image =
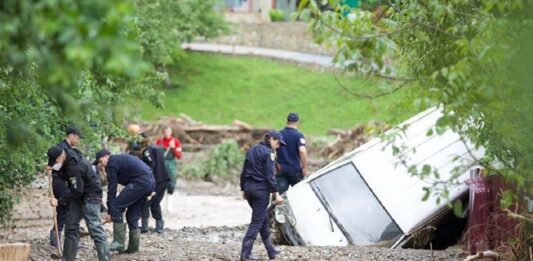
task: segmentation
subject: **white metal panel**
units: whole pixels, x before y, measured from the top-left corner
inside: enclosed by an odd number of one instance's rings
[[[384,142],[379,142],[374,145],[354,155],[353,162],[371,189],[398,225],[405,233],[409,233],[439,210],[445,206],[446,202],[441,202],[438,206],[433,196],[426,201],[422,201],[423,193],[423,187],[430,185],[416,176],[411,176],[406,169],[392,153],[392,148]],[[411,151],[406,154],[407,165],[416,164],[420,167],[424,164],[438,167],[441,180],[447,180],[452,174],[453,168],[460,164],[452,160],[457,156],[471,156],[467,153],[469,149],[461,142],[458,134],[448,131],[439,136],[426,136],[427,131],[434,126],[435,122],[440,116],[440,111],[434,110],[415,121],[411,121],[402,139],[395,142],[396,145],[405,145],[409,148],[415,148],[416,152]],[[451,188],[450,199],[454,199],[466,190],[464,183],[455,189]],[[481,156],[479,152],[474,151],[476,155]]]
[[[303,240],[306,245],[323,246],[343,246],[348,245],[348,241],[336,224],[330,217],[328,213],[314,193],[308,183],[300,183],[287,191],[287,197],[291,207],[293,214],[296,219],[295,229]]]

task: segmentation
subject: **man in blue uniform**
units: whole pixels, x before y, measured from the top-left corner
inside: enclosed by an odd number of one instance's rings
[[[59,238],[56,238],[55,233],[55,227],[52,227],[50,234],[50,245],[57,248],[58,247],[57,242],[61,241],[61,235],[63,231],[68,209],[68,204],[66,205],[58,205],[56,208],[56,214],[58,229],[58,234]],[[52,169],[52,186],[54,197],[58,199],[70,193],[70,190],[65,179],[60,175],[58,171]],[[57,146],[65,150],[70,149],[77,146],[83,136],[79,130],[73,127],[68,127],[66,130],[66,135],[64,139],[55,146]],[[81,155],[82,154],[77,151]]]
[[[289,185],[293,186],[299,182],[308,175],[307,170],[307,153],[305,145],[306,144],[304,135],[298,130],[299,120],[299,114],[292,112],[288,114],[286,127],[280,131],[287,145],[281,147],[277,150],[278,158],[278,174],[276,177],[279,188],[279,193],[283,194],[289,187]]]
[[[160,234],[163,233],[164,227],[164,222],[160,204],[164,196],[170,182],[170,176],[165,165],[165,150],[160,146],[149,144],[149,140],[146,136],[142,135],[140,141],[134,141],[129,144],[129,153],[138,157],[152,169],[156,183],[155,194],[146,204],[143,210],[141,226],[141,233],[145,233],[148,232],[148,227],[150,212],[151,211],[152,216],[156,221],[155,231]]]
[[[276,131],[271,131],[265,135],[264,141],[252,147],[247,151],[240,179],[240,186],[243,193],[243,198],[247,200],[252,210],[252,216],[250,225],[243,240],[240,259],[243,260],[258,260],[251,254],[253,245],[258,233],[260,234],[270,259],[274,259],[281,251],[275,248],[270,237],[270,229],[268,220],[267,211],[271,194],[275,199],[273,204],[281,204],[284,200],[279,196],[275,175],[275,171],[276,149],[285,144],[282,135]]]
[[[123,223],[123,215],[126,211],[126,218],[129,229],[129,241],[126,253],[131,253],[138,252],[140,243],[140,230],[138,226],[139,221],[148,196],[155,190],[155,181],[150,167],[136,157],[128,154],[111,155],[110,151],[106,149],[102,149],[96,153],[94,164],[98,163],[105,168],[108,184],[107,206],[108,210],[108,214],[105,219],[106,223],[112,221],[113,223],[113,241],[110,246],[111,251],[125,252],[125,244],[126,224]],[[124,188],[117,197],[117,188],[118,184],[124,185]]]
[[[94,171],[88,161],[80,156],[81,153],[75,149],[64,149],[58,146],[53,146],[48,151],[48,171],[54,170],[64,179],[68,182],[69,192],[58,198],[51,198],[50,203],[53,207],[62,206],[69,206],[69,210],[67,214],[65,228],[65,237],[63,250],[63,260],[75,260],[78,246],[80,222],[82,218],[85,220],[87,227],[95,245],[99,260],[110,260],[110,254],[105,232],[100,222],[100,209],[102,201],[102,188],[100,179]]]

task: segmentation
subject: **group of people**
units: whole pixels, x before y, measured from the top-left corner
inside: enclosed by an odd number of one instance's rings
[[[165,128],[163,137],[156,142],[164,147],[151,144],[146,136],[140,132],[128,145],[127,153],[114,155],[109,150],[105,149],[98,151],[92,164],[88,161],[76,147],[83,136],[77,128],[68,127],[64,140],[49,149],[47,153],[48,159],[47,170],[52,176],[52,185],[54,197],[50,199],[50,204],[56,208],[57,218],[57,227],[52,228],[50,235],[50,242],[52,246],[59,248],[61,230],[65,227],[65,237],[63,247],[63,260],[75,260],[78,247],[80,223],[82,217],[85,221],[90,235],[94,242],[99,260],[110,260],[110,251],[133,253],[139,251],[141,232],[148,232],[148,220],[150,212],[156,221],[156,232],[162,233],[164,225],[160,204],[166,190],[171,194],[174,190],[176,175],[175,158],[181,158],[181,147],[179,139],[172,137],[172,132],[170,128]],[[102,225],[109,222],[113,222],[113,241],[109,246]],[[102,201],[103,195],[102,185],[107,181],[108,191],[107,196],[106,209]],[[129,230],[129,240],[127,248],[125,244],[126,232],[126,225],[123,220],[124,212]],[[173,170],[166,167],[171,158],[174,164]],[[117,196],[117,190],[118,184],[125,186]],[[142,216],[142,225],[139,230],[139,220]],[[101,220],[101,211],[107,212]]]
[[[148,232],[148,220],[151,213],[156,222],[155,232],[163,233],[164,223],[160,203],[166,192],[172,194],[176,185],[176,158],[181,158],[182,154],[180,140],[172,136],[172,130],[168,127],[163,130],[163,137],[157,140],[155,144],[150,144],[149,140],[136,125],[128,129],[135,137],[128,145],[126,153],[113,155],[108,149],[100,149],[91,164],[76,147],[83,136],[80,131],[74,128],[67,128],[65,140],[47,150],[48,159],[47,170],[52,176],[54,198],[50,198],[50,204],[57,209],[57,236],[54,227],[50,233],[50,244],[58,248],[61,232],[65,226],[65,237],[63,247],[63,260],[75,260],[78,248],[80,221],[84,219],[95,246],[99,260],[110,260],[110,251],[133,253],[139,251],[141,233]],[[282,252],[274,246],[270,234],[267,209],[273,197],[272,204],[280,204],[284,201],[280,195],[307,176],[307,157],[305,137],[298,129],[299,117],[298,113],[289,113],[286,127],[279,131],[270,131],[264,136],[264,140],[247,151],[240,179],[241,194],[253,210],[250,224],[243,241],[240,256],[241,260],[257,260],[251,253],[255,239],[259,233],[271,260]],[[102,225],[109,222],[113,222],[113,241],[109,246]],[[106,182],[108,187],[106,209],[102,201],[103,194],[102,185]],[[129,229],[129,240],[127,248],[125,244],[127,225]],[[124,187],[117,196],[118,183]],[[101,221],[101,211],[107,212]],[[127,218],[124,224],[124,212]],[[138,222],[142,220],[140,229]]]
[[[270,260],[274,259],[282,252],[275,248],[272,241],[267,210],[270,202],[270,197],[274,198],[272,204],[277,205],[283,203],[283,198],[279,195],[288,190],[290,184],[292,187],[308,175],[307,168],[307,155],[305,137],[298,129],[299,117],[298,113],[288,113],[286,127],[279,131],[271,131],[266,134],[263,141],[247,150],[240,180],[240,186],[243,198],[247,201],[252,209],[252,215],[250,225],[243,239],[240,256],[240,260],[258,260],[251,252],[258,233],[260,235]]]

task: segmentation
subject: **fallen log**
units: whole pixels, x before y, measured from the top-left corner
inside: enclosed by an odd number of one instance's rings
[[[487,250],[486,251],[478,252],[478,253],[474,255],[470,255],[466,257],[463,261],[470,261],[483,258],[489,258],[494,260],[498,260],[499,258],[499,254],[493,251]]]
[[[236,132],[245,130],[240,126],[219,125],[195,125],[193,126],[184,126],[183,130],[187,132],[201,131],[210,132],[227,132],[231,131]]]

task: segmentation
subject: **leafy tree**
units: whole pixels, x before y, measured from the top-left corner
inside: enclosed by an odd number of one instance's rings
[[[36,174],[43,170],[46,157],[46,149],[60,140],[67,125],[76,125],[88,136],[84,141],[87,155],[91,155],[103,133],[117,135],[123,134],[120,125],[124,116],[129,116],[124,104],[131,97],[149,99],[158,105],[160,94],[154,89],[162,84],[165,73],[157,70],[158,66],[172,60],[182,41],[198,35],[214,36],[223,25],[219,14],[213,10],[213,1],[180,1],[180,5],[175,1],[106,1],[102,0],[86,1],[63,0],[57,1],[5,0],[0,3],[0,122],[0,170],[0,222],[6,221],[15,202],[18,189],[34,180]],[[169,45],[165,47],[164,42],[153,44],[161,36]],[[189,12],[197,15],[192,18],[182,14]],[[152,26],[148,25],[159,20],[164,22]],[[199,11],[205,16],[197,20]],[[150,12],[144,12],[151,2]]]
[[[528,137],[533,130],[532,102],[533,94],[531,90],[533,58],[531,47],[533,40],[533,1],[525,0],[497,1],[452,0],[448,1],[430,0],[400,0],[378,1],[383,5],[374,13],[357,9],[353,10],[336,0],[325,1],[303,0],[300,6],[301,16],[308,19],[316,41],[326,43],[339,49],[334,59],[349,72],[358,76],[383,78],[398,84],[384,93],[401,88],[408,88],[413,97],[407,104],[421,110],[430,106],[441,105],[445,114],[439,121],[436,131],[450,127],[472,140],[476,145],[486,148],[486,158],[480,160],[489,170],[491,174],[500,173],[509,181],[517,184],[522,192],[533,195],[533,139]],[[517,195],[512,193],[507,193],[502,203],[507,207]],[[320,5],[327,1],[333,11],[321,11]],[[415,173],[430,173],[432,169],[424,168]],[[382,94],[381,90],[368,90],[373,95]],[[487,164],[497,162],[497,166]]]

